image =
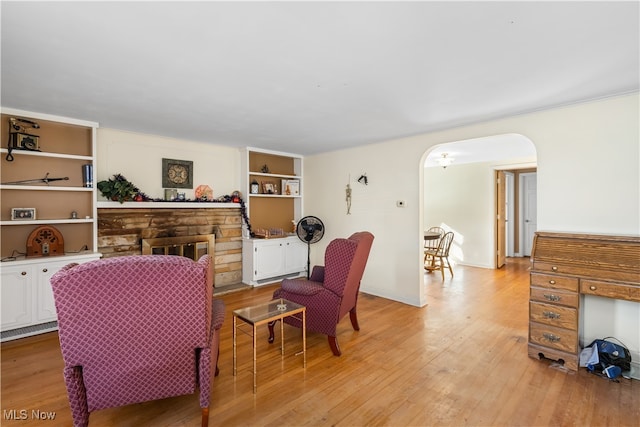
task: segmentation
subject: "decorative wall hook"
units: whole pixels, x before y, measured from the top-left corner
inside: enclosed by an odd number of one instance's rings
[[[366,175],[366,172],[359,177],[357,181],[361,184],[366,185],[368,185],[368,179]]]

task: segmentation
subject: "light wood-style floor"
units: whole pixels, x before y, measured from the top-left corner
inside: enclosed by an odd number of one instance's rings
[[[269,299],[276,285],[222,295],[228,310],[221,341],[220,374],[214,381],[210,417],[211,426],[626,426],[638,426],[640,418],[640,382],[633,380],[609,381],[584,372],[570,373],[547,362],[527,357],[528,259],[509,259],[506,267],[497,271],[459,266],[455,268],[455,277],[440,281],[440,273],[425,275],[429,306],[418,308],[361,293],[359,304],[360,332],[354,332],[347,317],[340,322],[338,339],[343,353],[342,357],[333,357],[325,337],[312,334],[308,336],[307,368],[303,370],[301,356],[295,356],[301,345],[301,331],[287,326],[285,330],[286,356],[280,357],[278,336],[274,345],[267,344],[267,330],[260,331],[258,355],[258,394],[252,394],[252,361],[250,336],[239,335],[239,368],[237,377],[232,376],[232,310]],[[62,374],[62,362],[55,332],[2,344],[2,426],[71,426],[71,421]],[[91,416],[90,426],[199,426],[200,414],[197,395],[192,395],[94,412]],[[28,410],[29,420],[7,421],[7,410]],[[32,410],[55,413],[55,421],[44,421],[31,419]]]

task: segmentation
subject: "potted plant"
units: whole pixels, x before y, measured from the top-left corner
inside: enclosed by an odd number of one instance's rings
[[[107,180],[104,180],[97,183],[97,187],[104,197],[110,200],[117,201],[121,203],[128,201],[138,200],[138,195],[140,195],[140,191],[134,184],[129,181],[121,174],[115,174]]]

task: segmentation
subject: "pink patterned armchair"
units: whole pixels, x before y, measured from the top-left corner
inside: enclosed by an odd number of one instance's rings
[[[341,352],[336,337],[337,323],[348,313],[354,330],[359,330],[356,312],[356,306],[360,284],[374,238],[370,232],[359,232],[352,235],[347,239],[338,238],[329,243],[326,249],[324,266],[314,266],[309,280],[303,279],[286,279],[282,281],[281,288],[274,292],[273,298],[283,298],[302,305],[306,306],[306,322],[307,330],[327,335],[330,347],[334,355],[340,356]],[[301,327],[301,322],[291,316],[284,321],[296,327]],[[269,323],[269,343],[274,341],[274,323]]]
[[[213,269],[211,256],[205,255],[198,262],[179,256],[150,255],[146,256],[125,256],[99,260],[79,265],[70,263],[52,277],[51,281],[58,318],[60,344],[64,363],[64,377],[75,427],[87,426],[90,413],[97,410],[192,393],[199,387],[203,426],[207,426],[213,370],[217,374],[219,334],[225,315],[224,302],[213,299]]]

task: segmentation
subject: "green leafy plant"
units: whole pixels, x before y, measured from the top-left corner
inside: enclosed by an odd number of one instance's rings
[[[122,203],[135,200],[143,199],[143,197],[137,197],[142,194],[138,188],[121,174],[116,174],[107,180],[104,180],[97,183],[97,187],[105,198]]]

